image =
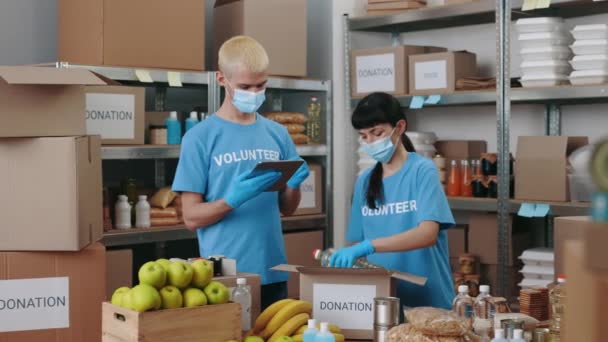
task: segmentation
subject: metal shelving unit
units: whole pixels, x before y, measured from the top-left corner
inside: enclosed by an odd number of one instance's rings
[[[322,159],[326,167],[324,171],[325,189],[325,215],[296,216],[282,219],[283,231],[287,232],[317,228],[324,228],[327,244],[332,242],[331,216],[332,196],[332,125],[332,83],[328,80],[299,79],[278,77],[269,77],[266,88],[294,93],[307,92],[316,93],[320,92],[325,94],[324,108],[326,115],[326,142],[322,145],[296,145],[298,155]],[[214,71],[194,71],[98,66],[80,65],[63,62],[57,62],[50,66],[61,68],[70,68],[87,69],[109,79],[154,88],[155,90],[154,111],[167,111],[167,88],[173,86],[181,86],[169,83],[177,77],[183,86],[197,86],[206,91],[208,112],[215,112],[221,106],[221,86],[217,83]],[[179,158],[180,146],[156,145],[120,146],[102,146],[102,160],[124,160],[153,159],[155,167],[155,182],[158,187],[164,186],[165,174],[165,160]],[[114,231],[106,233],[103,240],[108,246],[115,246],[148,243],[157,243],[161,245],[167,241],[197,238],[196,234],[181,226],[175,227],[162,227],[144,230]]]
[[[608,103],[608,85],[588,86],[566,86],[547,88],[511,88],[510,71],[510,21],[524,17],[549,15],[567,18],[604,13],[608,13],[608,2],[593,2],[589,0],[552,0],[550,8],[524,12],[520,11],[524,0],[478,0],[470,3],[408,11],[391,15],[357,18],[344,17],[345,50],[345,108],[348,112],[359,101],[350,97],[350,65],[349,56],[351,31],[391,33],[393,44],[399,44],[400,33],[490,23],[496,23],[496,41],[497,90],[459,92],[442,96],[439,106],[496,105],[498,160],[498,199],[449,198],[449,202],[453,210],[496,212],[498,216],[498,279],[501,286],[499,293],[504,296],[509,296],[507,282],[509,275],[506,268],[508,256],[508,219],[510,214],[517,213],[522,202],[509,199],[509,186],[510,116],[511,104],[542,104],[546,106],[545,117],[545,135],[559,135],[561,131],[561,105],[593,103]],[[585,203],[549,203],[552,216],[588,214],[589,205]],[[404,107],[408,107],[412,97],[404,96],[398,98]]]

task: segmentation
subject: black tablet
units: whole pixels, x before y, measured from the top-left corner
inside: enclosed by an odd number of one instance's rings
[[[267,192],[280,191],[285,187],[287,182],[304,162],[303,160],[283,160],[281,161],[267,161],[258,163],[252,172],[251,177],[270,171],[274,171],[281,172],[282,174],[281,178],[278,180],[270,187],[266,190]]]

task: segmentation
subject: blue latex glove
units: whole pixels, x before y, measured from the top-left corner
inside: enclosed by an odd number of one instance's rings
[[[266,190],[281,178],[281,173],[276,171],[269,171],[253,176],[251,171],[245,172],[239,175],[231,184],[224,198],[227,204],[233,208],[238,208],[244,203],[255,197]]]
[[[349,247],[343,248],[334,253],[331,257],[330,262],[330,267],[341,268],[352,268],[355,262],[358,258],[365,257],[375,252],[375,249],[370,240],[364,240],[364,241],[355,245]]]
[[[309,176],[310,172],[309,173],[309,168],[306,162],[304,160],[304,162],[292,176],[287,182],[287,186],[290,188],[294,189],[298,189],[303,181]]]

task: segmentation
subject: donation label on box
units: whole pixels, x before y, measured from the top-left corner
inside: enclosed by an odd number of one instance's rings
[[[23,331],[47,329],[69,328],[69,277],[54,277],[52,278],[41,278],[6,280],[0,280],[0,332]]]
[[[310,170],[309,176],[305,180],[300,186],[301,194],[301,199],[300,203],[299,208],[314,208],[317,206],[316,199],[316,191],[320,191],[320,189],[316,189],[316,176],[314,170]]]
[[[390,92],[395,92],[395,53],[390,53],[388,54],[361,56],[357,56],[356,59],[357,87],[357,93],[366,93],[379,91]]]
[[[128,94],[118,94],[86,93],[86,122],[87,134],[92,135],[101,135],[103,139],[134,139],[135,116],[135,96]]]
[[[416,89],[420,90],[433,89],[442,89],[447,88],[448,84],[447,77],[447,60],[439,60],[437,61],[419,62],[415,64],[415,79]]]
[[[376,294],[376,285],[356,285],[334,284],[323,284],[317,283],[313,285],[313,316],[317,321],[328,322],[338,325],[343,329],[364,329],[369,330],[373,329],[373,305]]]

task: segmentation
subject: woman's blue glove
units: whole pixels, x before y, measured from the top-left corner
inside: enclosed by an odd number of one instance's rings
[[[292,176],[287,182],[287,186],[290,188],[294,189],[298,189],[303,181],[309,176],[309,168],[306,162],[304,160],[304,162]]]
[[[255,197],[266,190],[282,177],[280,172],[272,171],[265,172],[259,175],[251,176],[252,170],[251,171],[245,172],[239,175],[231,184],[224,198],[227,204],[233,208],[238,208],[244,203]]]
[[[375,252],[375,249],[370,240],[364,240],[364,241],[355,245],[349,247],[343,248],[334,253],[331,257],[330,262],[330,267],[341,268],[352,268],[356,260],[362,257],[365,257]]]

